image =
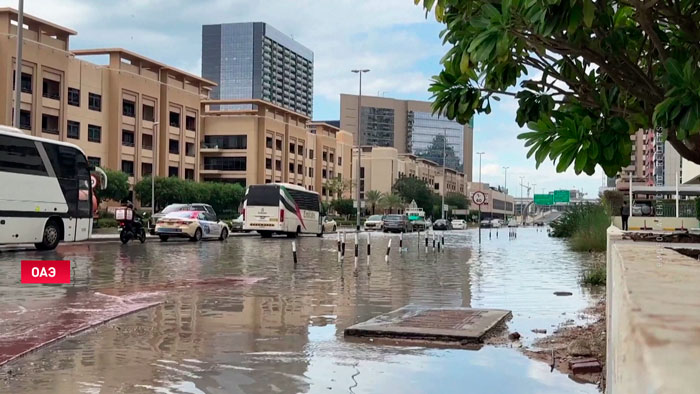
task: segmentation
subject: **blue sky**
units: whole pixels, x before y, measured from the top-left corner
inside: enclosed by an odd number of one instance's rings
[[[349,69],[360,67],[372,69],[363,79],[363,93],[397,98],[427,100],[430,77],[440,71],[439,61],[445,51],[438,34],[442,28],[431,15],[426,19],[423,11],[410,0],[211,0],[197,1],[175,0],[60,0],[25,0],[25,12],[76,30],[79,34],[72,38],[71,48],[122,47],[196,74],[201,74],[201,25],[227,22],[260,21],[269,23],[313,50],[315,58],[314,81],[314,119],[339,119],[339,93],[357,93],[357,78]],[[549,161],[536,170],[534,160],[525,159],[526,150],[516,136],[521,132],[514,120],[517,103],[508,97],[499,102],[492,102],[493,110],[489,116],[479,115],[475,120],[474,152],[483,151],[482,180],[493,185],[504,185],[504,166],[508,166],[508,188],[518,196],[520,191],[514,188],[522,175],[525,183],[536,184],[537,192],[566,188],[582,189],[591,197],[597,196],[602,180],[601,170],[594,176],[577,176],[571,171],[558,175]],[[17,1],[0,1],[1,6],[17,7]],[[479,164],[475,154],[474,179],[478,179]]]

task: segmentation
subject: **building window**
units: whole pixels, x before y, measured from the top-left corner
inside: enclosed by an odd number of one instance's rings
[[[131,131],[126,130],[122,130],[122,145],[125,146],[133,147],[135,139],[134,138],[134,133]]]
[[[173,127],[180,127],[180,113],[179,113],[171,111],[169,113],[169,125]]]
[[[70,138],[75,139],[79,139],[80,137],[80,123],[75,121],[69,121],[71,120],[67,121],[67,137]]]
[[[153,136],[149,134],[142,134],[142,149],[148,150],[152,150],[153,148]]]
[[[42,92],[43,97],[59,100],[60,96],[60,82],[49,79],[44,78],[43,81],[42,88],[43,94]]]
[[[206,157],[204,160],[204,169],[207,170],[234,171],[246,171],[246,157]]]
[[[298,155],[303,156],[304,149],[303,145],[298,145]]]
[[[322,178],[325,179],[327,178],[327,171],[326,169],[322,169]]]
[[[265,161],[265,168],[268,169],[272,169],[272,160],[270,158],[266,158]]]
[[[194,143],[186,143],[186,156],[193,157],[195,156],[195,147]]]
[[[265,183],[268,184],[272,183],[271,179],[267,179],[266,178]]]
[[[155,114],[154,106],[143,104],[142,107],[142,118],[143,120],[153,122],[155,119],[154,113]]]
[[[334,163],[335,159],[334,161],[334,155],[335,154],[331,153],[329,155],[329,161],[332,163]]]
[[[133,161],[127,160],[122,160],[121,165],[121,171],[131,176],[135,175],[134,174],[134,165]]]
[[[179,175],[179,167],[175,166],[169,166],[168,171],[168,176],[171,177],[178,177]]]
[[[266,148],[268,148],[272,149],[273,144],[272,141],[273,141],[272,137],[266,137]]]
[[[290,143],[289,147],[289,151],[292,155],[293,154],[296,152],[296,145],[294,143]]]
[[[301,164],[297,164],[297,173],[301,175],[303,174],[303,165]]]
[[[293,174],[294,172],[294,163],[288,163],[289,165],[289,172]]]
[[[323,162],[327,162],[327,153],[328,152],[324,151],[322,153],[322,160]]]
[[[101,111],[101,95],[92,93],[89,93],[88,109],[96,111]]]
[[[93,142],[97,142],[97,143],[101,142],[101,126],[93,125],[88,124],[88,141]]]
[[[281,160],[276,160],[275,163],[275,168],[277,171],[281,171]]]
[[[281,151],[282,149],[282,140],[278,139],[276,141],[276,150]]]
[[[20,110],[20,129],[31,130],[31,112],[29,111],[24,110]]]
[[[141,167],[141,171],[142,177],[150,176],[153,172],[153,167],[152,163],[142,163]]]
[[[179,154],[179,142],[176,140],[170,139],[169,142],[169,153],[174,154]]]
[[[313,177],[314,172],[312,167],[310,167],[308,168],[309,172],[308,170],[308,175],[309,177]]]
[[[26,93],[32,94],[33,91],[32,86],[32,75],[27,73],[22,72],[21,75],[20,88],[21,92]],[[16,78],[16,74],[13,70],[13,92],[16,81],[15,78]]]
[[[342,165],[342,157],[339,156],[338,159],[338,165]]]
[[[68,91],[68,97],[67,101],[69,105],[76,106],[80,107],[80,90],[75,88],[70,88],[69,86]]]
[[[42,132],[52,134],[59,134],[59,126],[58,128],[59,121],[59,117],[52,115],[42,114]]]
[[[194,180],[194,169],[185,169],[185,179],[190,180]]]
[[[365,176],[365,167],[360,167],[360,178],[364,178]]]
[[[312,159],[313,161],[314,157],[314,151],[313,149],[309,149],[309,159]]]
[[[123,102],[123,115],[129,117],[135,117],[135,102],[133,101],[124,99]]]
[[[322,187],[322,192],[321,194],[325,196],[327,195],[327,191],[325,186]]]
[[[223,149],[247,149],[247,135],[220,135],[218,136],[205,136],[203,146],[204,148]]]
[[[99,157],[94,157],[88,156],[87,160],[88,160],[89,165],[95,167],[99,167],[101,163],[101,158]]]
[[[192,131],[196,131],[196,118],[193,116],[186,116],[186,129]]]

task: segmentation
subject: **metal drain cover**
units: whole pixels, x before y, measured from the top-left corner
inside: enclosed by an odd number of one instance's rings
[[[511,315],[511,311],[492,309],[455,308],[429,308],[410,305],[352,326],[345,330],[344,335],[350,337],[377,337],[431,341],[473,343],[480,343],[486,334]]]

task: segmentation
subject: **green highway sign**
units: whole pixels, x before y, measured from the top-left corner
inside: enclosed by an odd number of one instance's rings
[[[570,202],[570,192],[567,190],[555,190],[553,193],[553,198],[554,202],[561,202],[566,203]]]
[[[553,195],[551,194],[534,194],[534,203],[537,205],[553,205]]]

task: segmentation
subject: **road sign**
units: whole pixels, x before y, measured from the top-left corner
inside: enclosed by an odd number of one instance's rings
[[[535,194],[534,197],[534,201],[535,205],[553,205],[554,200],[552,194]]]
[[[556,202],[561,202],[566,203],[570,202],[570,194],[569,190],[555,190],[553,193],[553,201]]]
[[[477,191],[473,193],[472,197],[472,201],[477,205],[482,205],[486,203],[486,194],[480,191]]]

